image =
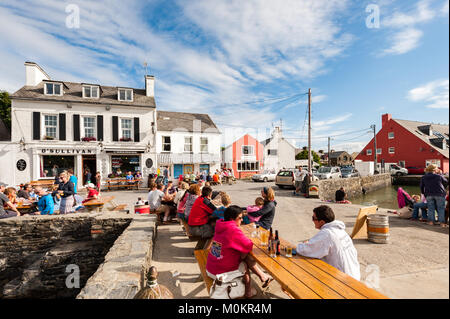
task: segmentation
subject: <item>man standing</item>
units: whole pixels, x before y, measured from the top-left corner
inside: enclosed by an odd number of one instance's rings
[[[67,171],[69,175],[69,182],[73,182],[74,194],[77,194],[77,178],[74,174],[74,173],[73,169],[68,169]]]
[[[4,183],[0,182],[0,219],[14,217],[22,215],[20,213],[15,206],[4,193],[5,190],[7,185]],[[6,210],[5,210],[3,206],[7,206],[10,208]]]
[[[317,234],[308,241],[298,244],[297,249],[297,254],[308,257],[319,258],[334,267],[360,281],[360,267],[357,256],[357,252],[350,237],[345,230],[345,224],[341,221],[335,220],[335,216],[333,211],[328,205],[322,205],[313,209],[312,219],[316,229],[321,230]]]
[[[445,200],[446,192],[445,188],[447,187],[448,183],[447,179],[442,175],[436,173],[438,168],[434,165],[430,163],[425,170],[426,174],[421,178],[420,188],[422,193],[425,197],[427,202],[428,212],[428,225],[434,225],[435,217],[435,210],[437,211],[439,224],[443,227],[449,227],[445,222]]]

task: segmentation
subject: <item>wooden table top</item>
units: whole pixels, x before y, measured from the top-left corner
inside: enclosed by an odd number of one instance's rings
[[[247,237],[253,241],[254,246],[251,254],[259,264],[277,280],[285,291],[287,291],[293,298],[300,299],[387,299],[387,297],[350,276],[319,259],[311,258],[295,255],[291,258],[287,258],[283,249],[280,255],[275,258],[269,257],[267,246],[261,246],[259,238],[250,237],[254,229],[252,224],[240,226]],[[296,247],[280,237],[280,243],[282,247],[290,246]],[[265,230],[260,228],[260,232]]]
[[[112,196],[107,196],[96,199],[90,200],[87,202],[83,203],[83,206],[101,206],[110,201],[114,199],[116,197]]]

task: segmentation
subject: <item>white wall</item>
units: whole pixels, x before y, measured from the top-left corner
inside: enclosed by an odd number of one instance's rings
[[[272,169],[277,171],[283,168],[295,168],[295,147],[285,140],[281,138],[277,139],[273,138],[264,148],[264,169]],[[271,150],[276,149],[277,151],[277,155],[267,155],[269,149]]]

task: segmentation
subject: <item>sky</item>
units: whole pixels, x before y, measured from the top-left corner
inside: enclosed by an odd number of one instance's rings
[[[148,74],[155,75],[155,96],[158,110],[209,113],[223,134],[223,145],[227,146],[246,132],[261,140],[267,138],[275,126],[281,126],[285,138],[298,147],[307,146],[307,91],[311,88],[312,149],[326,151],[329,137],[332,149],[358,153],[372,138],[371,125],[381,128],[381,114],[388,113],[398,119],[448,124],[449,111],[449,0],[396,1],[392,0],[353,1],[343,0],[271,0],[221,1],[217,0],[81,1],[32,0],[17,1],[1,0],[0,5],[0,89],[13,93],[25,84],[25,61],[35,61],[55,80],[144,88],[145,62]]]

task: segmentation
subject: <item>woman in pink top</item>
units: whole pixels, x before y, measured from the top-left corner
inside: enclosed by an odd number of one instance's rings
[[[211,278],[215,279],[215,275],[237,270],[244,269],[245,297],[250,298],[256,296],[256,290],[251,287],[251,280],[249,268],[255,273],[263,283],[262,288],[267,287],[273,278],[265,273],[257,266],[256,261],[248,254],[252,251],[253,244],[251,240],[245,236],[240,227],[242,220],[242,208],[232,205],[227,208],[224,213],[224,220],[218,220],[215,227],[215,233],[207,259],[206,268],[207,273]]]

